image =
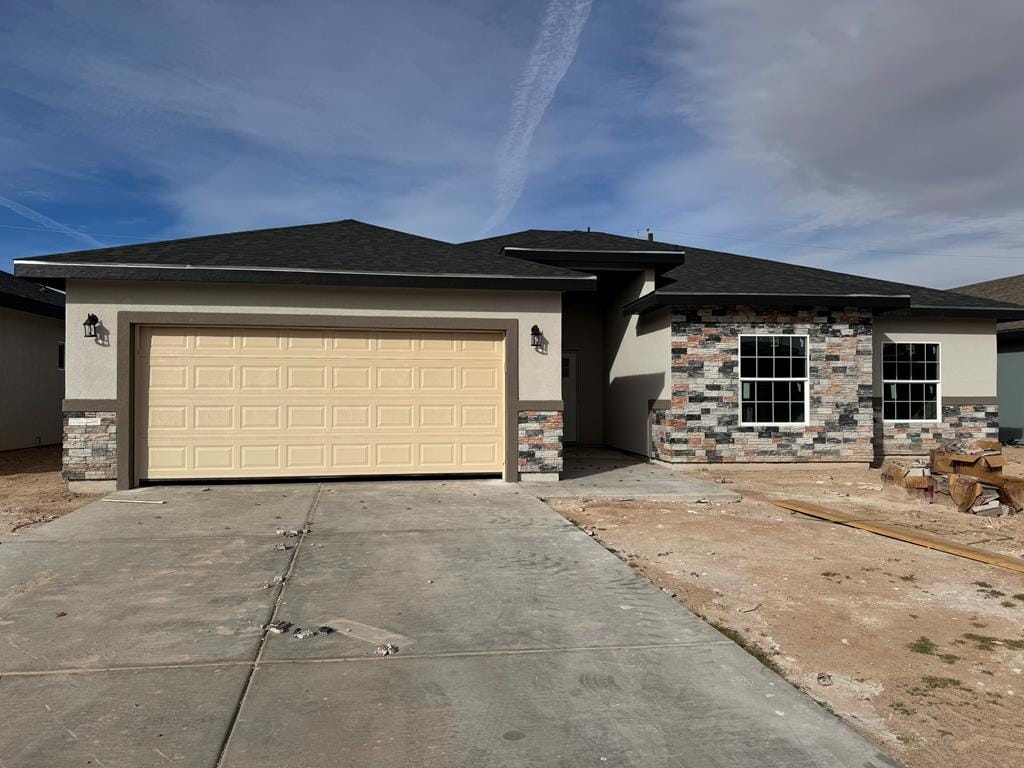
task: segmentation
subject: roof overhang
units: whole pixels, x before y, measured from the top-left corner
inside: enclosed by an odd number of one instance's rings
[[[24,297],[8,294],[0,293],[0,307],[7,308],[44,316],[61,319],[65,318],[65,307],[45,302],[35,301]]]
[[[908,295],[837,294],[757,293],[722,293],[676,292],[655,290],[623,306],[623,313],[627,315],[642,314],[660,307],[673,306],[732,305],[761,306],[787,306],[791,305],[808,306],[881,308],[891,309],[910,308],[912,298]]]
[[[614,269],[636,269],[644,267],[653,267],[658,275],[685,263],[685,251],[647,250],[595,250],[531,248],[507,246],[502,248],[503,254],[524,260],[553,265],[581,268]]]
[[[63,287],[67,279],[166,281],[338,286],[427,288],[557,291],[595,291],[597,286],[597,277],[588,274],[534,276],[494,274],[381,272],[348,270],[330,270],[294,267],[217,266],[181,264],[145,264],[21,259],[14,262],[15,274],[54,287]]]
[[[911,305],[910,314],[914,316],[949,317],[961,317],[984,318],[1006,321],[1024,320],[1024,307],[960,306],[937,306]]]

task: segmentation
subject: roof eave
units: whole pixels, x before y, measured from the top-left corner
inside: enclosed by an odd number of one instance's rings
[[[1017,308],[1010,307],[970,306],[945,306],[911,305],[910,310],[910,315],[919,316],[968,317],[993,319],[1001,321],[1011,321],[1024,320],[1024,306]]]
[[[596,291],[596,278],[591,275],[528,276],[524,275],[487,275],[376,273],[346,271],[234,268],[135,266],[48,263],[43,261],[21,260],[14,263],[16,275],[54,286],[62,285],[68,279],[163,281],[174,282],[200,282],[334,286],[394,287],[404,288],[522,290],[547,291]]]
[[[22,297],[8,294],[0,294],[0,307],[10,309],[21,311],[37,315],[61,319],[65,318],[65,309],[63,306],[37,301]]]
[[[547,264],[591,266],[622,266],[636,268],[640,266],[653,267],[660,274],[685,263],[685,251],[647,250],[603,250],[579,249],[530,248],[507,246],[500,251],[505,255],[528,261]]]
[[[624,306],[623,311],[624,315],[642,314],[659,307],[674,306],[681,307],[715,305],[780,306],[796,305],[801,306],[851,307],[905,309],[911,307],[911,296],[905,295],[838,294],[732,293],[671,292],[653,291]]]

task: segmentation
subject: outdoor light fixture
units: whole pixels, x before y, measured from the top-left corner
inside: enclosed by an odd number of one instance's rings
[[[90,313],[87,317],[83,324],[84,332],[84,337],[89,338],[94,338],[96,335],[96,329],[100,322],[96,314]]]
[[[533,325],[531,329],[531,346],[536,349],[540,349],[543,344],[543,336],[541,331],[537,325]]]

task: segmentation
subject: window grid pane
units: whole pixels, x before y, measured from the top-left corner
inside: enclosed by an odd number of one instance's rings
[[[806,409],[807,341],[803,336],[776,335],[772,336],[740,336],[740,358],[741,394],[740,414],[742,423],[779,424],[804,422]]]
[[[883,400],[882,411],[883,419],[889,421],[933,421],[938,418],[939,360],[939,345],[935,343],[907,343],[885,342],[882,349]]]

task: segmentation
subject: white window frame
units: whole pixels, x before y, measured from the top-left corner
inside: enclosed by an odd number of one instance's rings
[[[749,427],[777,427],[781,428],[794,427],[805,427],[809,425],[810,366],[811,356],[809,335],[794,333],[752,333],[750,334],[740,334],[738,338],[737,357],[738,386],[737,393],[737,406],[739,410],[739,425]],[[805,375],[801,377],[778,378],[774,377],[742,377],[742,343],[744,338],[754,338],[777,337],[803,338],[805,342],[806,360]],[[743,420],[743,404],[742,389],[744,381],[749,382],[789,382],[796,381],[804,383],[804,421],[773,422],[747,421]]]
[[[66,368],[66,346],[65,342],[57,342],[58,354],[58,359],[57,370],[63,372]],[[62,357],[64,365],[61,365]]]
[[[882,387],[881,400],[882,423],[891,424],[932,423],[942,423],[942,377],[943,355],[942,342],[935,340],[893,341],[886,340],[881,343],[878,362]],[[887,344],[932,344],[938,346],[938,380],[917,380],[885,379],[884,374],[884,349]],[[936,417],[932,419],[888,419],[884,418],[885,394],[885,388],[887,384],[932,384],[936,384]]]

